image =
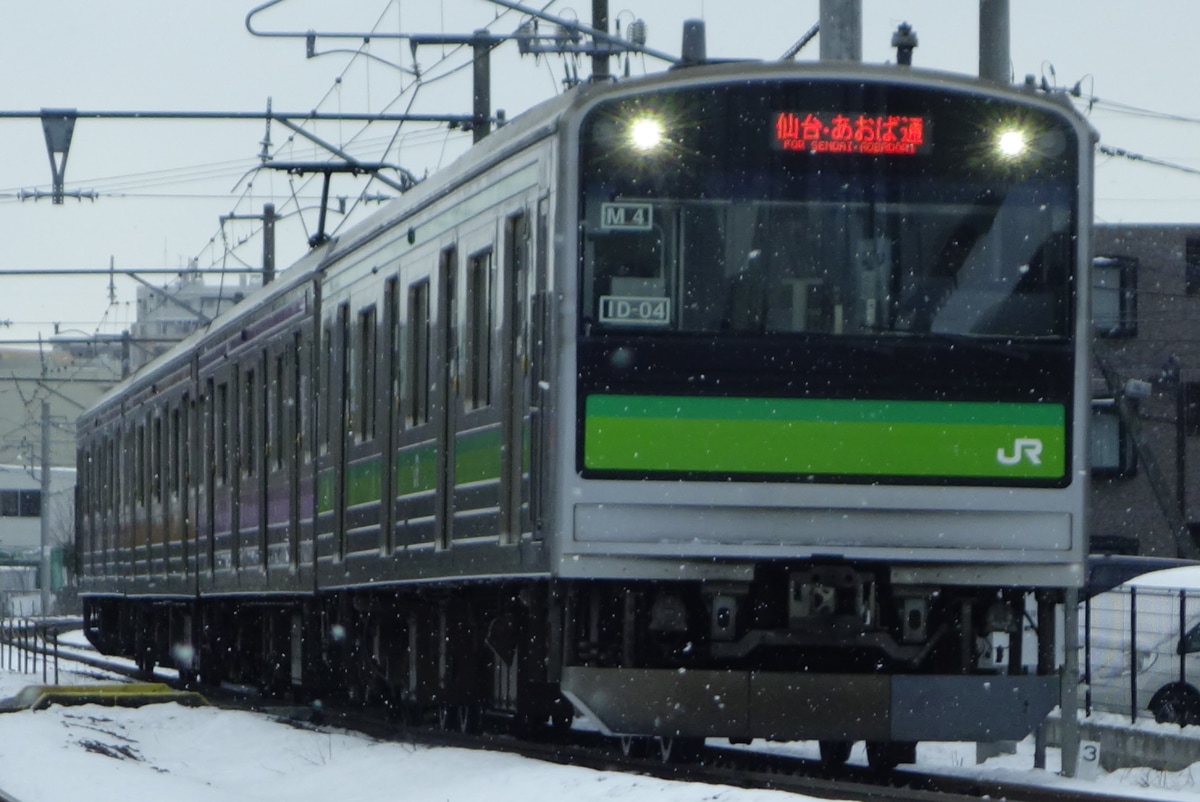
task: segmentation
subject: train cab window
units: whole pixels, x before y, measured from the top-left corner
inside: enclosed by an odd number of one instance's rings
[[[680,332],[712,336],[909,337],[926,334],[976,338],[1064,339],[1072,330],[1072,273],[1079,260],[1078,243],[1070,237],[1077,214],[1075,163],[1062,157],[1074,140],[1068,125],[1054,114],[1031,111],[1027,124],[1045,144],[1012,158],[983,152],[979,132],[995,125],[989,100],[916,91],[906,87],[862,87],[848,97],[831,88],[828,96],[789,84],[765,82],[749,93],[744,85],[669,90],[658,96],[621,97],[596,103],[580,126],[580,324],[583,335],[616,331],[650,338]],[[912,108],[920,136],[937,139],[894,158],[880,158],[875,150],[815,156],[782,133],[780,108],[799,107],[821,95],[829,105],[869,103],[880,109],[896,104]],[[671,108],[669,147],[630,147],[628,123],[663,108]]]
[[[409,295],[410,347],[409,360],[410,368],[408,372],[409,379],[410,419],[414,426],[430,421],[430,403],[429,380],[431,353],[431,331],[429,285],[428,280],[423,280],[410,286]]]
[[[608,228],[603,222],[589,230],[587,246],[593,273],[589,286],[595,291],[591,306],[596,321],[609,325],[631,325],[664,327],[672,325],[677,312],[671,309],[671,293],[665,263],[663,220],[656,223],[648,223],[645,229]],[[621,216],[614,225],[625,225],[626,216]],[[611,223],[611,212],[602,217]],[[648,208],[645,213],[648,219],[651,213]]]
[[[468,262],[467,284],[466,363],[464,367],[466,384],[466,403],[469,410],[488,406],[491,401],[490,384],[491,380],[492,327],[494,303],[494,285],[491,274],[492,264],[491,251],[473,255]]]
[[[376,391],[377,317],[376,307],[372,306],[359,312],[358,331],[358,371],[357,384],[359,438],[364,441],[374,439],[376,432],[376,411],[377,395]]]

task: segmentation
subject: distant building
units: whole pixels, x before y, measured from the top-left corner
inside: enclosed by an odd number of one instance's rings
[[[131,371],[135,371],[237,303],[261,284],[257,279],[250,280],[243,275],[227,284],[207,284],[200,271],[192,269],[181,273],[178,279],[163,288],[139,287],[137,293],[136,321],[130,329],[130,338],[135,346],[131,351]]]
[[[1092,550],[1200,558],[1200,374],[1200,226],[1132,225],[1101,225],[1094,228],[1095,265],[1093,319],[1095,325],[1093,391],[1093,483],[1091,513]]]
[[[42,402],[49,403],[50,464],[57,467],[75,466],[75,420],[79,414],[120,381],[122,375],[119,349],[111,352],[77,353],[53,344],[40,350],[12,347],[0,347],[0,463],[33,467],[41,465],[42,419]]]
[[[49,545],[72,544],[74,532],[74,496],[75,468],[52,468],[50,472],[49,495],[43,499],[40,473],[25,466],[0,465],[0,563],[36,561],[40,553],[41,539],[41,517],[44,510],[49,516]]]
[[[241,277],[223,285],[206,283],[198,271],[190,270],[162,289],[141,288],[138,292],[137,319],[128,333],[106,334],[72,331],[55,333],[41,348],[0,346],[0,463],[35,468],[41,465],[43,402],[49,404],[50,466],[58,468],[75,466],[75,422],[78,416],[123,379],[241,299],[259,284]]]

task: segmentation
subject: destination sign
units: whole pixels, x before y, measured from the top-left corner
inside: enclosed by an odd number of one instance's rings
[[[670,299],[663,297],[604,296],[600,297],[600,322],[610,324],[656,326],[664,326],[670,324]]]
[[[875,115],[860,113],[779,112],[774,118],[772,145],[775,150],[867,155],[914,155],[928,150],[931,146],[931,120],[921,116],[889,115]]]

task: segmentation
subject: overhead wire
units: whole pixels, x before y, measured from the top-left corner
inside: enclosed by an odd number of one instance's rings
[[[422,87],[450,78],[471,66],[471,61],[465,61],[442,71],[443,66],[469,48],[464,43],[443,50],[440,58],[429,68],[420,71],[418,78],[399,91],[383,108],[384,113],[389,110],[411,91],[406,113],[411,110]],[[368,39],[351,55],[331,86],[314,108],[318,109],[332,98],[340,99],[340,91],[356,60],[369,55],[366,51],[370,44]],[[357,132],[346,138],[340,137],[339,146],[343,149],[354,143],[368,130],[370,123],[364,123]],[[370,189],[375,176],[369,175],[366,184],[351,206],[351,210],[357,208]],[[403,129],[403,123],[398,123],[388,146],[381,151],[385,154],[389,152]],[[391,4],[390,0],[370,30],[375,31],[383,23]],[[275,154],[281,153],[284,147],[293,145],[297,135],[293,133],[276,149]],[[442,136],[442,150],[438,160],[439,167],[445,154],[445,148],[451,132],[447,130]],[[351,221],[351,214],[346,214],[333,230],[337,232]],[[504,9],[495,15],[490,25],[510,14],[512,9]],[[298,212],[301,206],[293,200],[289,200],[288,207],[294,206]],[[311,175],[301,186],[306,186],[317,177]],[[553,4],[551,0],[544,5],[543,10]],[[308,237],[307,225],[304,224],[305,236]]]

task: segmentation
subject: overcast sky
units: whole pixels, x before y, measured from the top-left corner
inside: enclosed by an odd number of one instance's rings
[[[303,38],[253,37],[244,22],[256,3],[243,0],[41,0],[6,4],[0,15],[0,46],[6,78],[0,81],[0,113],[71,107],[82,111],[263,111],[270,97],[275,111],[470,113],[470,92],[467,53],[448,47],[423,47],[417,53],[422,81],[401,70],[414,67],[408,44],[376,36],[368,46],[372,59],[341,51],[306,60]],[[98,192],[97,200],[19,200],[22,191],[50,191],[51,171],[41,126],[37,119],[0,118],[0,270],[79,268],[180,268],[194,258],[202,266],[259,266],[262,249],[255,221],[218,223],[223,214],[259,214],[269,201],[288,216],[277,234],[280,267],[301,256],[316,225],[317,182],[268,171],[253,172],[266,132],[262,121],[78,121],[65,170],[67,191]],[[1013,73],[1064,86],[1100,100],[1088,112],[1106,145],[1200,171],[1200,95],[1191,90],[1195,31],[1200,30],[1200,4],[1190,0],[1011,0]],[[683,19],[706,19],[709,57],[777,58],[817,20],[819,0],[622,0],[611,3],[610,17],[625,27],[636,17],[648,22],[650,48],[678,53]],[[286,0],[254,17],[257,30],[276,32],[468,33],[477,28],[511,34],[524,16],[483,0]],[[118,280],[112,304],[107,281],[76,278],[28,280],[7,277],[0,296],[1,340],[52,336],[54,329],[119,332],[134,316],[135,284]],[[900,22],[910,22],[919,37],[915,66],[975,74],[978,65],[977,4],[974,0],[863,0],[865,62],[894,61],[890,35]],[[1104,222],[1190,222],[1200,220],[1200,174],[1100,155],[1097,159],[1097,216]],[[433,126],[405,126],[396,140],[391,126],[320,122],[305,128],[365,160],[394,162],[419,175],[445,164],[469,145],[469,135]],[[566,66],[560,58],[520,58],[513,43],[493,55],[493,105],[512,116],[561,90]],[[364,178],[338,177],[331,191],[354,207],[348,219],[330,214],[331,230],[375,208],[353,205],[360,192],[393,195],[391,188]],[[279,160],[323,160],[327,155],[277,124],[271,127],[269,151]],[[589,20],[590,0],[550,3],[550,13]],[[317,52],[358,50],[362,40],[317,37]],[[663,63],[638,57],[629,63],[632,74],[660,70]],[[819,48],[813,41],[799,59],[816,59]],[[590,64],[581,59],[578,72],[586,77]],[[1189,118],[1170,121],[1143,112]]]

